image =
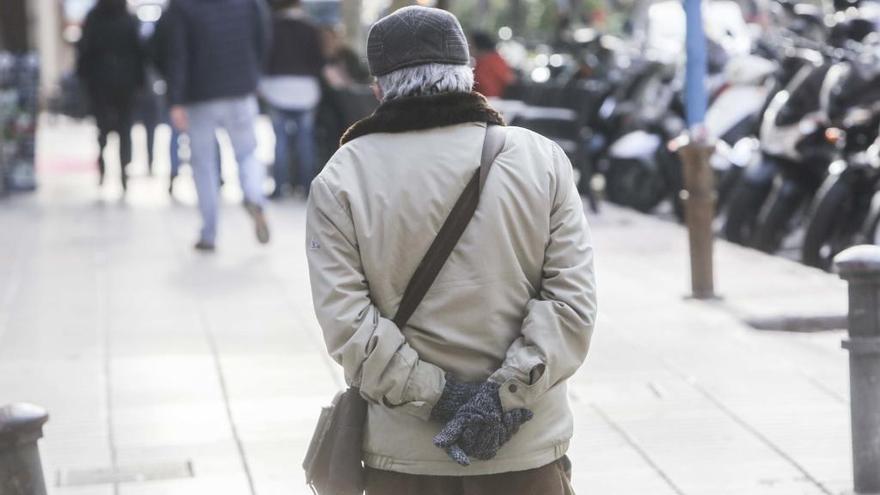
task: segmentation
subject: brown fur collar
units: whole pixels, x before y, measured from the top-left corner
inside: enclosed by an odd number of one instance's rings
[[[373,114],[357,122],[348,129],[341,139],[341,146],[359,137],[374,133],[399,133],[473,122],[484,122],[490,124],[505,125],[502,116],[491,107],[485,97],[475,93],[450,93],[428,96],[415,96],[392,100],[381,104]]]

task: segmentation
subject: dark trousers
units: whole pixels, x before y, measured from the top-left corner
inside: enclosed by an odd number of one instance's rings
[[[448,476],[413,475],[366,468],[366,495],[575,495],[570,483],[571,476],[570,463],[566,456],[562,459],[540,468],[524,471],[511,472],[492,475],[458,477]]]
[[[102,179],[105,172],[105,165],[103,157],[103,151],[106,146],[108,135],[112,132],[116,132],[119,137],[120,162],[122,169],[122,181],[125,188],[127,179],[126,168],[132,158],[132,148],[131,131],[133,123],[133,96],[124,96],[110,97],[95,95],[92,99],[93,111],[98,129],[98,143],[100,148],[99,169]]]
[[[291,144],[296,152],[296,176],[293,186],[302,186],[307,194],[315,174],[315,112],[311,110],[288,110],[273,108],[270,113],[276,138],[275,155],[275,162],[273,168],[273,175],[276,191],[280,193],[283,185],[290,184]]]

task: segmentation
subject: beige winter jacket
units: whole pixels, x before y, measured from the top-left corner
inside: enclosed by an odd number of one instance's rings
[[[469,112],[450,118],[454,105],[437,114],[398,104],[394,112],[418,111],[422,130],[399,132],[399,124],[380,121],[343,146],[332,158],[312,185],[308,206],[307,251],[315,309],[331,356],[344,367],[347,382],[357,384],[370,405],[363,449],[365,463],[374,468],[413,474],[478,475],[532,469],[552,462],[565,454],[573,429],[565,382],[585,360],[596,316],[596,292],[590,234],[568,159],[554,143],[526,129],[506,128],[506,142],[489,175],[473,220],[407,327],[400,329],[391,321],[410,278],[462,190],[478,167],[486,123],[480,122],[444,124],[468,118]],[[493,379],[500,383],[503,408],[530,408],[535,416],[490,461],[476,461],[469,467],[459,466],[431,442],[443,425],[428,419],[442,392],[447,371],[465,380]]]

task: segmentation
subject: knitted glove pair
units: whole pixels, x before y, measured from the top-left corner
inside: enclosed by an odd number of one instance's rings
[[[492,459],[498,451],[518,430],[522,424],[532,419],[533,413],[526,409],[517,409],[506,412],[503,411],[499,395],[499,384],[488,381],[478,385],[475,393],[462,405],[456,409],[454,414],[433,441],[437,447],[445,449],[450,457],[462,466],[469,466],[471,457],[483,460]],[[459,382],[452,383],[447,404],[443,398],[447,396],[446,390],[434,410],[444,403],[438,412],[447,413],[453,405],[452,397],[459,398],[470,392],[475,384],[463,384]],[[447,388],[451,386],[447,377]]]

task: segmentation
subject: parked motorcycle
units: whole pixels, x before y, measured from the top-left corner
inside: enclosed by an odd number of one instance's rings
[[[802,169],[809,171],[802,187],[815,191],[824,176],[828,160],[815,145],[824,143],[824,135],[818,124],[822,120],[817,96],[830,65],[818,51],[806,49],[797,49],[790,55],[787,67],[799,67],[787,85],[773,96],[763,115],[759,134],[763,158],[744,170],[741,179],[731,194],[723,231],[728,240],[745,245],[754,245],[758,230],[763,227],[763,245],[767,251],[772,240],[766,239],[768,230],[787,215],[778,207],[770,219],[771,225],[766,224],[767,216],[761,211],[774,189],[774,182],[778,174],[784,171],[789,179],[784,189],[777,189],[776,194],[780,199],[792,197],[800,192]]]
[[[609,146],[607,166],[605,170],[607,197],[613,202],[644,212],[651,212],[667,198],[675,198],[682,182],[680,166],[676,155],[665,145],[685,129],[683,101],[681,97],[682,78],[677,66],[657,63],[655,70],[637,88],[634,97],[630,102],[639,110],[632,115],[628,131]]]
[[[755,55],[745,55],[730,60],[724,70],[724,83],[706,114],[705,125],[710,137],[715,143],[715,150],[709,162],[715,172],[717,189],[717,211],[723,211],[745,168],[754,162],[759,153],[760,144],[756,137],[760,126],[762,115],[777,85],[778,66],[774,61]]]
[[[837,15],[828,32],[826,44],[801,37],[796,33],[789,33],[789,37],[799,48],[795,52],[803,65],[785,89],[776,94],[765,112],[760,135],[764,158],[760,164],[747,170],[734,195],[724,229],[728,239],[755,247],[766,252],[774,252],[782,246],[783,241],[804,219],[807,208],[827,175],[828,165],[834,156],[835,148],[826,138],[828,119],[827,98],[820,99],[819,95],[828,83],[825,78],[834,78],[840,64],[860,56],[859,43],[875,29],[873,23],[861,17],[858,11]]]
[[[880,145],[877,140],[880,123],[880,74],[876,59],[860,59],[837,64],[830,72],[821,95],[832,126],[826,132],[826,138],[837,145],[837,159],[830,164],[828,176],[819,190],[811,207],[802,250],[802,261],[806,264],[827,270],[831,268],[834,256],[844,249],[865,239],[865,219],[876,216],[880,206],[876,206],[872,212],[872,199],[875,195],[880,177]],[[866,228],[873,234],[876,224]]]

